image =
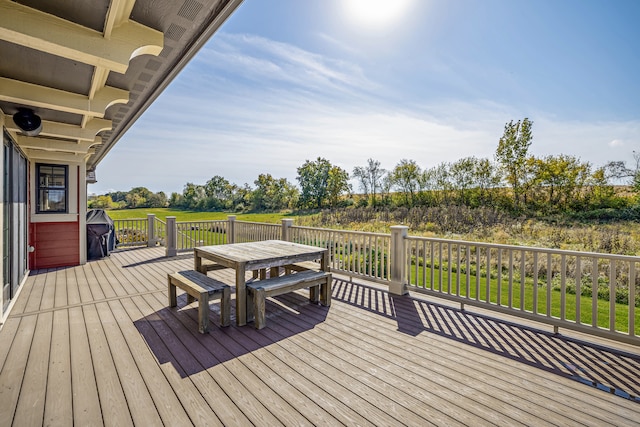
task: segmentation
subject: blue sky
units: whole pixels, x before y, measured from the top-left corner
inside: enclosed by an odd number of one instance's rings
[[[424,169],[470,156],[492,159],[506,122],[527,117],[534,122],[530,153],[537,156],[567,154],[601,167],[609,160],[630,160],[633,151],[640,151],[640,1],[634,0],[394,0],[246,0],[233,15],[111,151],[97,168],[98,183],[89,186],[89,192],[98,194],[140,186],[167,193],[182,192],[185,183],[203,184],[217,174],[238,185],[252,184],[261,172],[296,183],[297,166],[321,156],[351,173],[355,166],[364,166],[369,157],[377,160],[389,171],[402,159],[413,159]],[[376,3],[385,4],[406,2],[399,10],[376,9]]]

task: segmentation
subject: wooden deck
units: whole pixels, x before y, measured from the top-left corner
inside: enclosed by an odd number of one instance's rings
[[[277,425],[448,425],[594,425],[640,425],[640,349],[582,336],[552,336],[546,326],[515,324],[492,315],[462,312],[419,296],[392,297],[376,284],[334,276],[332,307],[310,304],[303,290],[267,302],[267,327],[259,332],[251,326],[220,328],[218,302],[213,302],[209,335],[197,332],[197,303],[187,306],[184,292],[178,295],[178,310],[167,308],[166,272],[193,268],[192,255],[164,258],[160,248],[117,251],[108,258],[77,267],[33,271],[0,333],[0,426],[71,425],[137,425],[141,426],[236,425],[272,426]],[[209,274],[233,284],[233,271],[221,270]]]

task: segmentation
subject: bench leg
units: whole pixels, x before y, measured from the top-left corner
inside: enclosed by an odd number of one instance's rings
[[[265,327],[266,320],[265,311],[265,301],[266,297],[265,292],[263,288],[259,288],[255,290],[253,297],[253,309],[255,318],[254,325],[256,329],[261,329]]]
[[[309,290],[310,294],[309,298],[311,303],[317,304],[319,301],[320,286],[318,285],[313,285],[315,286],[310,286]]]
[[[208,333],[209,311],[209,295],[205,292],[200,295],[199,302],[198,312],[199,324],[199,333]]]
[[[176,286],[172,284],[171,279],[172,278],[168,278],[168,289],[169,307],[173,307],[177,306],[176,287]]]
[[[254,301],[253,303],[255,296],[253,290],[247,288],[246,297],[246,321],[249,322],[254,320]]]
[[[230,303],[231,305],[230,296],[230,287],[224,287],[222,295],[220,301],[220,322],[222,327],[226,327],[230,325]]]
[[[330,273],[327,277],[326,281],[321,284],[320,289],[321,296],[320,297],[322,305],[326,306],[330,306],[331,304],[332,281],[332,276]]]

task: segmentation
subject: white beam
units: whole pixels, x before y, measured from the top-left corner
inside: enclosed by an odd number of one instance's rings
[[[109,39],[104,38],[102,33],[8,0],[0,0],[0,39],[90,65],[103,67],[121,73],[125,73],[132,58],[144,54],[158,55],[162,51],[164,40],[163,33],[132,21],[124,22],[112,31]]]
[[[30,137],[19,135],[16,142],[24,150],[30,150],[28,149],[48,151],[51,152],[56,151],[80,154],[86,154],[91,146],[92,147],[101,141],[84,142],[79,142],[64,141],[48,138]]]
[[[43,162],[52,162],[75,163],[81,163],[85,162],[85,154],[79,154],[60,152],[55,152],[31,149],[27,149],[23,151],[30,161],[37,160]]]
[[[63,138],[81,141],[94,141],[99,132],[112,129],[112,121],[98,118],[93,118],[89,120],[84,128],[76,125],[47,121],[42,121],[42,130],[39,135],[44,137]],[[22,130],[16,125],[11,116],[7,116],[6,129],[19,133]]]
[[[60,90],[0,77],[0,100],[29,106],[45,108],[77,114],[103,118],[107,108],[118,103],[128,103],[128,91],[106,86],[98,90],[94,98],[90,99],[85,95]]]
[[[111,37],[113,30],[129,19],[136,0],[111,0],[111,1],[105,22],[104,31],[104,37],[108,39]]]

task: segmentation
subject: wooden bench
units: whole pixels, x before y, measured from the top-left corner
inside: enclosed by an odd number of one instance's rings
[[[253,313],[255,316],[255,329],[261,329],[266,325],[265,310],[265,301],[266,297],[275,296],[291,292],[300,289],[310,287],[310,301],[317,304],[320,293],[320,302],[326,306],[330,306],[331,302],[331,291],[332,275],[328,272],[307,270],[292,274],[261,280],[255,282],[247,283],[247,318],[250,319]]]
[[[211,271],[223,269],[227,268],[227,267],[209,260],[203,259],[202,258],[201,265],[198,271],[203,274],[207,274],[208,271]]]
[[[198,309],[198,329],[200,333],[208,333],[209,299],[220,299],[220,323],[223,328],[230,325],[230,287],[223,283],[194,270],[186,270],[168,274],[168,283],[169,307],[177,307],[176,287],[178,287],[187,293],[187,302],[190,303],[197,299],[199,304]]]
[[[298,272],[309,270],[318,270],[320,267],[320,263],[312,261],[307,261],[286,265],[285,268],[285,274],[290,274],[295,271]]]

